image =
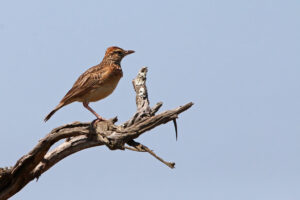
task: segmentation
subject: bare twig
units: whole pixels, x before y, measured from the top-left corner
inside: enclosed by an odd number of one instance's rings
[[[135,148],[126,147],[129,149],[134,151],[143,152],[147,152],[149,153],[157,159],[168,166],[169,167],[173,169],[175,167],[175,163],[173,162],[169,162],[165,161],[154,153],[154,152],[147,147],[146,146],[134,141],[134,140],[131,141],[127,143],[127,144],[134,147]]]

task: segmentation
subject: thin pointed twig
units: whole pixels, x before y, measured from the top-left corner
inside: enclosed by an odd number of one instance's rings
[[[152,109],[151,107],[151,115],[155,115],[156,112],[162,107],[163,103],[162,102],[158,102]]]
[[[173,121],[175,129],[176,138],[176,142],[178,138],[178,132],[176,119],[173,120]]]
[[[147,147],[141,144],[143,149],[149,153],[157,159],[165,164],[169,167],[173,169],[174,167],[175,169],[175,163],[173,162],[169,162],[165,161],[161,158],[158,156],[152,151]]]
[[[174,167],[175,169],[175,163],[173,162],[168,162],[164,160],[158,156],[151,150],[146,146],[133,140],[132,140],[127,143],[127,144],[134,147],[135,149],[134,151],[147,152],[163,163],[169,167],[173,169]]]

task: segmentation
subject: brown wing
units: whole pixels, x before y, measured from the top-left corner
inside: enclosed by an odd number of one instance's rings
[[[60,102],[66,103],[70,103],[86,94],[91,90],[101,85],[102,80],[103,76],[107,73],[107,69],[98,65],[89,69],[79,77],[73,86],[63,98]]]

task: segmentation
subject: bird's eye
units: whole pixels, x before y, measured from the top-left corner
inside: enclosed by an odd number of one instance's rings
[[[122,52],[120,51],[115,52],[119,55],[122,55]]]

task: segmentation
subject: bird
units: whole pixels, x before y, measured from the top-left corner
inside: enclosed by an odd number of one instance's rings
[[[49,120],[52,116],[56,112],[63,107],[74,102],[81,102],[85,108],[96,116],[97,120],[101,121],[106,120],[95,112],[89,105],[90,102],[95,102],[105,98],[111,94],[117,86],[119,81],[123,77],[123,72],[121,66],[121,60],[126,56],[135,52],[136,51],[130,50],[125,50],[121,48],[116,46],[111,47],[107,48],[103,59],[100,64],[94,66],[85,71],[75,82],[70,90],[66,94],[59,103],[44,119],[45,122]]]

